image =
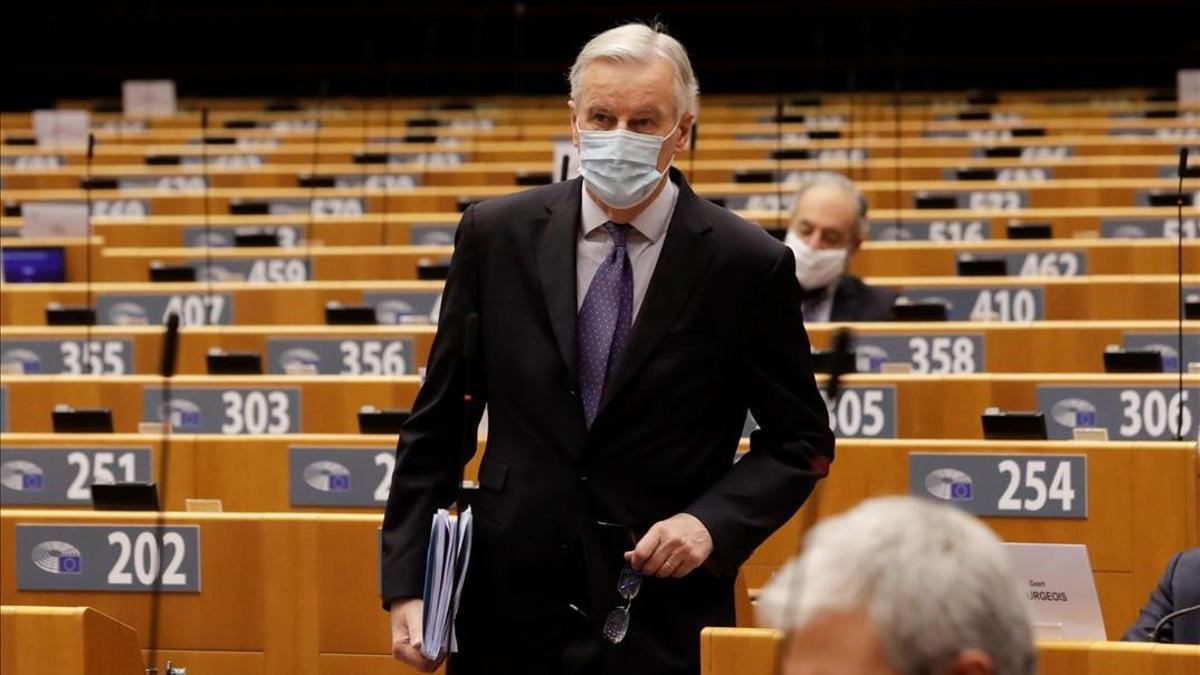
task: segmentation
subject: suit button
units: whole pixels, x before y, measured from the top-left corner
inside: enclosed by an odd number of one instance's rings
[[[568,393],[568,397],[572,399],[576,398],[578,392],[574,389],[570,389],[567,393]]]

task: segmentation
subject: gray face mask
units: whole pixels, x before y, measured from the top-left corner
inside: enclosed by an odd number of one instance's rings
[[[664,142],[671,138],[678,128],[678,122],[666,136],[660,137],[623,130],[601,131],[577,129],[579,136],[580,173],[596,198],[612,208],[630,208],[643,202],[663,178],[664,172],[657,170],[658,156]]]

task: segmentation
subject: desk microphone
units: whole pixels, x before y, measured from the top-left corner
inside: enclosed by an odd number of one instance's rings
[[[85,307],[93,312],[93,320],[86,321],[85,332],[84,358],[80,368],[84,374],[101,374],[92,372],[92,350],[93,328],[95,321],[92,284],[93,280],[93,221],[92,216],[93,210],[92,189],[93,179],[92,175],[95,151],[95,135],[89,131],[87,139],[87,146],[85,158],[85,178],[83,183],[86,207],[85,266]]]
[[[854,355],[853,348],[854,338],[853,331],[843,327],[835,332],[832,343],[833,361],[829,380],[825,391],[831,406],[835,406],[842,392],[841,381],[844,375],[854,372]]]
[[[1183,182],[1187,172],[1188,146],[1180,147],[1177,174],[1178,178],[1177,191],[1177,281],[1178,303],[1177,309],[1178,399],[1181,403],[1175,417],[1175,432],[1176,440],[1184,440],[1183,415],[1185,411],[1184,398],[1184,372],[1185,366],[1183,336],[1183,323],[1186,304],[1184,293],[1183,278],[1184,259],[1183,254],[1183,207],[1184,201]]]
[[[161,547],[166,526],[165,500],[170,494],[167,490],[170,466],[170,440],[172,417],[172,406],[171,382],[175,373],[178,349],[180,319],[178,313],[172,312],[167,316],[159,370],[159,374],[162,379],[162,399],[160,404],[166,416],[161,431],[159,465],[159,489],[160,501],[154,527],[154,541]],[[162,585],[162,572],[154,577],[151,589],[151,602],[147,644],[147,675],[158,673],[156,666],[161,619]],[[184,675],[187,670],[175,667],[168,659],[163,675]]]
[[[1192,613],[1200,610],[1200,604],[1182,608],[1170,613],[1165,616],[1157,622],[1151,631],[1147,633],[1148,642],[1157,643],[1162,630],[1167,624],[1180,616]]]

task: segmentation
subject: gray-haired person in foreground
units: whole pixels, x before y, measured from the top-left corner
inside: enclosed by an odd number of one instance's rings
[[[1031,625],[998,538],[980,521],[952,507],[907,497],[871,498],[845,514],[823,521],[807,535],[803,554],[785,566],[765,590],[758,604],[760,620],[787,633],[781,672],[787,675],[815,675],[821,673],[851,673],[887,675],[1033,675],[1036,665]]]

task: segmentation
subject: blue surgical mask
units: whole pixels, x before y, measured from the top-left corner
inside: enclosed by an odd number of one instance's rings
[[[663,143],[672,137],[678,128],[678,122],[667,135],[662,137],[621,130],[601,131],[577,129],[579,136],[580,173],[595,197],[611,208],[630,208],[643,202],[663,178],[663,172],[657,169],[658,157]]]

